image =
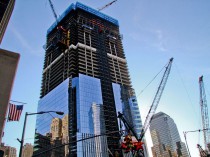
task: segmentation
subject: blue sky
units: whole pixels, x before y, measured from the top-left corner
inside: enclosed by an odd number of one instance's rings
[[[119,20],[120,26],[120,31],[123,36],[123,45],[127,60],[133,86],[138,96],[138,101],[143,122],[151,104],[160,81],[162,74],[141,94],[139,94],[147,84],[161,69],[168,61],[173,56],[174,60],[169,78],[156,112],[162,111],[171,116],[177,125],[182,141],[184,142],[183,131],[202,129],[199,102],[199,89],[198,80],[199,76],[204,75],[204,81],[208,103],[210,103],[210,25],[210,1],[206,0],[175,0],[171,1],[165,0],[141,0],[125,1],[119,0],[108,8],[101,11]],[[24,107],[24,111],[22,116],[20,122],[11,122],[6,124],[5,135],[3,139],[6,144],[19,148],[19,144],[16,138],[21,138],[24,116],[24,112],[36,112],[39,98],[41,83],[41,79],[44,57],[44,51],[42,47],[45,43],[47,30],[55,20],[49,5],[48,0],[29,0],[25,1],[21,0],[16,0],[16,4],[4,38],[0,47],[6,49],[20,53],[21,56],[13,88],[11,99],[28,103]],[[199,143],[203,146],[203,133],[187,133],[187,139],[192,157],[196,157],[199,155],[195,144]],[[27,129],[25,137],[25,142],[33,142],[35,123],[35,116],[28,117]],[[51,0],[54,4],[57,14],[61,15],[64,10],[72,3],[77,2],[70,0]],[[81,0],[80,2],[97,9],[110,2],[111,0],[96,1],[92,0]],[[146,135],[150,151],[151,143],[149,130]]]

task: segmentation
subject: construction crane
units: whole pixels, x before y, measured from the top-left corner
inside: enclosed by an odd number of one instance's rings
[[[111,2],[102,7],[103,8],[98,9],[98,11],[100,11],[108,7],[117,1],[118,0],[115,0]]]
[[[203,150],[201,146],[198,144],[197,145],[198,150],[199,148],[200,157],[210,157],[209,153],[208,155],[207,152]]]
[[[54,8],[53,4],[51,0],[48,0],[51,8],[56,21],[58,24],[58,20],[57,15]]]
[[[51,0],[48,0],[54,16],[56,21],[57,27],[57,33],[56,38],[58,39],[54,41],[57,43],[55,44],[55,43],[52,45],[57,45],[56,44],[58,45],[63,48],[65,49],[68,48],[69,44],[70,35],[70,31],[66,28],[64,28],[64,26],[58,24],[59,20],[58,22],[58,17],[55,11],[54,6]]]
[[[209,122],[208,109],[206,97],[204,85],[203,80],[203,76],[202,76],[200,77],[199,78],[200,97],[200,105],[201,111],[202,121],[203,129],[208,129],[209,127]],[[210,142],[209,135],[210,137],[210,132],[209,130],[205,130],[204,132],[203,130],[204,140],[205,149],[209,151],[207,148],[208,148],[207,146]]]
[[[146,117],[146,119],[143,126],[139,139],[141,141],[143,138],[145,134],[145,133],[149,127],[153,116],[154,115],[158,105],[164,89],[169,76],[173,60],[173,59],[172,57],[169,61],[169,62],[166,67],[165,71],[162,78],[157,91],[153,100],[152,104]]]
[[[144,143],[142,141],[138,140],[138,138],[137,134],[127,121],[122,113],[118,112],[118,118],[123,122],[127,132],[129,133],[125,136],[124,141],[123,143],[122,141],[121,148],[125,150],[124,153],[127,153],[132,152],[133,157],[134,156],[139,155],[144,156],[144,152],[142,144],[143,145]],[[131,132],[134,137],[135,137],[137,141],[133,142],[132,139]]]
[[[208,128],[205,129],[202,129],[190,131],[185,131],[183,132],[185,140],[185,141],[187,148],[188,154],[189,152],[189,157],[191,157],[191,155],[189,149],[187,139],[187,135],[186,137],[187,133],[202,132],[200,131],[204,132],[210,129]],[[198,147],[199,149],[200,155],[201,153],[201,148],[200,150],[201,146],[198,144],[196,145],[200,147]],[[208,153],[206,152],[205,152],[206,154]],[[202,155],[201,157],[203,157]]]
[[[157,91],[155,95],[154,99],[148,113],[144,124],[141,132],[139,138],[138,138],[136,133],[135,132],[126,120],[123,115],[119,111],[118,114],[118,118],[120,118],[124,124],[127,130],[131,131],[132,133],[136,138],[136,140],[137,140],[139,145],[143,143],[140,143],[138,142],[142,142],[144,136],[146,132],[150,125],[153,115],[154,115],[158,105],[163,92],[167,81],[169,76],[173,60],[173,58],[171,58],[168,63],[166,67],[165,71],[162,78]],[[136,151],[142,150],[141,149],[140,145],[138,150],[137,148]],[[128,150],[130,150],[129,148],[127,149],[127,147],[123,147]]]

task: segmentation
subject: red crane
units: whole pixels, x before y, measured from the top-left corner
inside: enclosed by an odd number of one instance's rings
[[[205,149],[209,151],[207,148],[208,148],[207,145],[210,144],[210,138],[209,140],[210,132],[208,129],[209,129],[209,122],[208,109],[206,97],[204,85],[203,80],[203,76],[201,76],[200,78],[199,76],[199,80],[200,96],[200,105],[201,111],[202,121],[203,129],[204,141]]]
[[[137,143],[133,143],[133,146],[132,143],[130,140],[130,135],[127,135],[125,138],[126,141],[124,142],[128,145],[124,145],[124,143],[122,143],[122,148],[125,149],[126,153],[128,151],[132,151],[134,150],[130,148],[134,148],[135,149],[133,153],[133,154],[137,153],[135,151],[139,152],[138,151],[143,149],[142,146],[142,141],[145,134],[150,125],[153,115],[154,115],[158,105],[163,92],[167,81],[169,76],[173,60],[173,58],[171,58],[168,63],[166,67],[165,71],[162,78],[157,91],[154,98],[151,106],[148,113],[145,121],[139,138],[138,138],[136,133],[129,124],[124,117],[123,114],[122,114],[118,112],[118,118],[120,118],[124,124],[127,130],[132,132],[133,135],[133,137],[134,135],[138,142]],[[141,152],[142,154],[144,153],[142,152]]]

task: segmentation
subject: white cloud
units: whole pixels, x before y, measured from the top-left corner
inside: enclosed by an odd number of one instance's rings
[[[167,40],[165,36],[163,31],[161,30],[154,30],[150,29],[138,28],[138,31],[134,30],[133,31],[129,33],[129,37],[135,41],[140,42],[141,45],[146,45],[148,47],[154,47],[159,51],[163,52],[167,52],[168,50],[167,45],[166,47],[167,41]]]
[[[13,27],[12,27],[11,31],[12,31],[14,35],[18,40],[24,49],[28,52],[36,56],[40,56],[38,57],[42,56],[43,51],[41,47],[39,49],[35,48],[33,48],[23,36],[18,30]]]
[[[166,39],[164,37],[163,32],[160,30],[156,30],[153,32],[155,32],[157,39],[157,41],[155,45],[156,45],[159,50],[165,52],[169,50],[166,48],[166,43],[165,45]]]

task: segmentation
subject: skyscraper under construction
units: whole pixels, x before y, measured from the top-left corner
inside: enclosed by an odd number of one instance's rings
[[[121,36],[119,30],[119,24],[117,20],[78,2],[75,4],[71,4],[67,9],[51,27],[47,31],[46,51],[43,71],[40,100],[38,106],[38,111],[63,111],[68,118],[68,124],[63,124],[62,120],[63,116],[51,115],[45,114],[37,116],[34,155],[39,156],[56,156],[71,156],[88,157],[92,156],[103,157],[116,154],[123,154],[119,147],[120,137],[119,131],[121,126],[118,122],[117,113],[120,112],[124,114],[128,121],[137,133],[140,133],[142,125],[139,110],[134,91],[132,88],[125,56],[122,45]],[[59,121],[59,127],[55,127],[51,128],[52,119]],[[54,135],[56,129],[61,129],[59,134]],[[68,135],[66,132],[66,127],[68,127]],[[57,146],[58,149],[50,149]]]
[[[9,22],[12,12],[14,8],[15,2],[15,0],[0,0],[0,44],[1,44],[4,34],[6,30],[6,28]]]

